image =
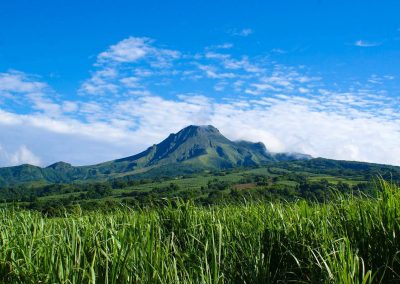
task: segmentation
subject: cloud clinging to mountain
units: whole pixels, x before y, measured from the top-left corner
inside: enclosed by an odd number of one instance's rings
[[[212,46],[193,54],[166,48],[150,38],[129,37],[108,47],[96,57],[90,77],[83,81],[74,99],[60,95],[38,77],[12,70],[0,74],[0,131],[4,134],[0,139],[3,154],[0,162],[2,166],[28,161],[32,163],[45,165],[60,160],[77,164],[88,164],[133,154],[190,124],[212,124],[230,139],[262,140],[271,151],[292,151],[308,153],[314,156],[396,164],[400,164],[400,118],[398,110],[399,102],[389,95],[381,82],[396,79],[389,75],[373,75],[364,83],[357,82],[349,86],[339,86],[327,83],[320,74],[313,75],[305,66],[287,66],[265,56],[252,57],[245,55],[235,56],[229,52],[233,45]]]

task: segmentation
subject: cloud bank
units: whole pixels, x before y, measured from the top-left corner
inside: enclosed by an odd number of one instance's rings
[[[354,44],[355,46],[362,47],[372,47],[379,46],[382,44],[379,42],[372,42],[361,40],[357,40]]]
[[[28,163],[42,166],[61,160],[77,165],[96,163],[134,154],[190,124],[212,124],[230,139],[244,139],[263,142],[269,150],[275,152],[288,151],[308,153],[316,157],[364,161],[400,165],[400,130],[399,99],[391,95],[384,88],[385,82],[396,80],[394,76],[373,74],[368,80],[344,86],[334,84],[328,85],[322,76],[312,74],[303,66],[287,66],[272,60],[267,56],[252,57],[230,53],[233,44],[213,45],[193,55],[161,47],[153,39],[129,37],[107,48],[96,57],[90,77],[85,80],[77,91],[78,99],[62,96],[38,77],[12,70],[0,74],[0,167]]]

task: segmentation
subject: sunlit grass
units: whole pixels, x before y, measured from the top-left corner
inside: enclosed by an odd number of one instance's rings
[[[335,201],[325,204],[311,204],[301,201],[294,203],[268,203],[218,206],[206,208],[179,201],[158,209],[135,211],[125,208],[113,213],[81,213],[78,207],[76,213],[60,218],[47,218],[38,213],[10,209],[0,209],[0,282],[9,283],[235,283],[275,283],[279,282],[324,283],[383,283],[400,281],[400,245],[399,241],[400,225],[400,193],[395,186],[382,181],[382,191],[376,199],[343,197],[338,195]]]

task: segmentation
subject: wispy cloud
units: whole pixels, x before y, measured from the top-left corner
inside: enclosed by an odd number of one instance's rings
[[[274,48],[270,51],[273,53],[280,54],[286,54],[287,52],[286,50],[279,48]]]
[[[245,139],[264,142],[271,151],[295,151],[309,153],[313,155],[341,159],[349,159],[387,163],[400,164],[400,153],[398,142],[400,138],[399,118],[393,120],[373,111],[368,111],[369,98],[361,99],[359,94],[332,94],[317,98],[309,98],[283,95],[272,97],[261,97],[256,100],[228,100],[222,103],[203,96],[192,95],[184,96],[174,100],[162,98],[158,96],[146,96],[119,102],[103,110],[94,110],[99,114],[108,112],[114,114],[106,121],[98,120],[83,122],[76,118],[52,118],[36,115],[20,115],[9,113],[0,113],[0,129],[3,134],[1,143],[7,143],[7,137],[18,138],[19,142],[29,146],[38,155],[48,162],[60,159],[78,164],[95,162],[130,155],[160,141],[167,135],[189,124],[213,124],[231,139]],[[90,149],[99,149],[95,156],[82,155],[84,151],[94,153]],[[50,144],[44,149],[42,144],[36,143],[37,138]],[[15,164],[15,159],[7,162],[3,161],[4,165]],[[392,110],[388,115],[392,116],[396,111]],[[80,145],[76,149],[70,145]]]
[[[234,36],[246,37],[254,33],[254,31],[250,28],[244,28],[239,30],[237,29],[233,29],[229,31],[230,34]]]
[[[9,152],[0,145],[0,164],[6,164],[12,166],[16,165],[25,164],[42,165],[42,161],[24,145],[22,145],[17,149],[13,152]]]
[[[157,46],[152,39],[130,37],[105,49],[97,58],[90,78],[83,82],[75,99],[63,98],[37,77],[16,71],[0,73],[0,146],[0,165],[14,165],[18,163],[28,162],[42,165],[61,160],[80,165],[99,162],[133,154],[162,139],[167,135],[189,124],[213,124],[231,139],[262,140],[271,151],[296,151],[324,157],[396,164],[400,165],[400,100],[386,95],[383,82],[396,79],[392,76],[373,74],[362,83],[352,86],[327,85],[322,77],[314,75],[304,67],[287,66],[260,56],[253,58],[244,54],[235,56],[230,45],[220,50],[207,48],[193,55]],[[22,110],[16,109],[16,101]]]
[[[170,62],[170,60],[176,59],[180,57],[180,53],[176,51],[162,48],[157,48],[153,46],[154,40],[148,38],[130,37],[123,40],[114,45],[110,46],[107,50],[99,54],[97,58],[97,64],[114,63],[133,63],[137,61],[146,57],[151,59],[150,62],[154,66],[159,66],[163,67]]]
[[[0,73],[0,94],[9,93],[36,93],[41,92],[48,86],[44,83],[32,80],[27,74],[13,70],[5,73]]]
[[[362,40],[356,40],[358,41],[354,42],[354,45],[360,47],[374,47],[379,46],[383,43],[378,42],[374,42]]]
[[[209,46],[205,49],[211,50],[214,49],[231,49],[234,45],[231,43],[225,43],[221,44],[215,45]]]

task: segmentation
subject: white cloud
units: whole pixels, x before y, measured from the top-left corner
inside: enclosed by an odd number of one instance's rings
[[[222,43],[224,44],[214,45],[206,48],[209,49],[231,49],[234,45],[231,43]]]
[[[12,93],[35,93],[42,92],[47,86],[46,84],[32,80],[29,76],[21,72],[16,71],[12,71],[5,73],[0,73],[0,94],[9,92]]]
[[[208,65],[199,65],[198,68],[203,71],[204,71],[208,78],[217,79],[235,78],[236,76],[234,73],[230,72],[218,72],[218,68],[214,67],[216,66]]]
[[[357,40],[354,44],[355,46],[362,47],[373,47],[381,45],[381,43],[377,42],[372,42],[361,40]]]
[[[230,56],[232,55],[213,52],[208,52],[205,54],[205,58],[209,59],[213,59],[219,61],[219,62],[223,68],[230,70],[242,70],[248,73],[261,73],[266,70],[265,69],[255,64],[251,63],[250,62],[247,56],[244,56],[240,59],[235,59]]]
[[[78,104],[76,102],[70,101],[65,101],[63,102],[61,107],[63,112],[69,113],[73,112],[72,113],[77,111],[78,109]]]
[[[107,67],[97,71],[92,74],[91,78],[85,81],[81,86],[79,90],[80,94],[101,95],[110,93],[114,94],[118,92],[119,88],[118,84],[113,83],[113,81],[118,75],[118,71],[114,67],[112,68]]]
[[[279,48],[274,48],[271,50],[273,53],[280,54],[285,54],[288,52],[286,50]]]
[[[293,151],[331,158],[360,160],[400,165],[400,130],[399,99],[388,96],[383,88],[385,80],[395,80],[391,75],[371,75],[365,84],[358,83],[342,89],[324,85],[322,77],[309,75],[306,68],[285,66],[261,57],[236,56],[226,53],[229,46],[221,53],[208,49],[194,56],[154,46],[154,41],[146,38],[135,38],[131,37],[112,46],[98,56],[92,76],[81,85],[78,99],[61,99],[47,85],[36,78],[16,71],[0,74],[0,97],[4,96],[5,106],[14,106],[6,95],[26,98],[24,114],[19,114],[11,108],[0,108],[0,144],[9,147],[0,151],[0,166],[29,162],[46,165],[61,160],[77,165],[96,163],[134,154],[163,139],[171,132],[175,132],[190,124],[214,124],[230,139],[247,139],[264,142],[271,151]],[[183,85],[189,91],[180,91]]]
[[[228,101],[221,104],[203,96],[192,95],[181,95],[176,101],[154,96],[141,97],[127,101],[120,102],[111,109],[115,115],[124,116],[127,120],[118,119],[114,121],[83,123],[76,120],[64,121],[32,116],[27,117],[3,112],[0,121],[0,130],[5,135],[0,141],[4,145],[7,141],[1,141],[5,137],[15,137],[14,129],[23,129],[18,140],[29,146],[38,133],[46,133],[41,144],[35,146],[35,152],[46,156],[45,162],[53,162],[59,158],[74,163],[87,163],[100,162],[99,158],[110,159],[133,154],[154,143],[158,143],[170,133],[175,132],[188,124],[212,124],[219,128],[223,134],[232,139],[246,139],[264,142],[272,152],[291,151],[308,153],[313,155],[339,159],[347,159],[394,164],[400,165],[400,119],[389,120],[365,111],[358,110],[350,105],[348,99],[342,102],[335,96],[319,100],[282,95],[274,99],[264,98],[254,101]],[[109,154],[93,152],[91,148],[107,149]],[[329,109],[330,104],[339,104],[335,109]],[[84,155],[85,161],[81,156],[86,150],[92,156]],[[70,148],[83,140],[77,149]],[[30,157],[21,153],[18,157]],[[52,137],[50,142],[46,137]]]
[[[83,82],[79,89],[80,95],[89,95],[96,96],[100,95],[104,97],[111,96],[120,96],[132,94],[132,90],[142,92],[146,91],[143,80],[151,76],[159,75],[174,74],[175,70],[170,70],[173,61],[178,59],[182,56],[180,52],[168,49],[156,47],[153,40],[145,37],[129,37],[109,47],[106,51],[102,52],[97,56],[97,60],[94,65],[97,69],[90,78]]]
[[[11,155],[10,163],[16,165],[20,164],[24,164],[41,165],[41,160],[34,154],[24,145],[22,145],[16,152]]]
[[[137,38],[131,37],[123,40],[116,44],[111,46],[108,50],[103,52],[99,54],[98,59],[99,62],[109,61],[110,60],[123,63],[124,62],[134,62],[143,57],[150,51],[150,46],[151,40],[147,38]]]
[[[198,84],[204,93],[217,92],[221,95],[231,92],[231,95],[259,94],[265,94],[265,91],[280,92],[286,92],[293,91],[299,88],[307,88],[306,84],[314,82],[319,78],[311,77],[299,73],[298,68],[288,67],[269,61],[267,56],[253,58],[243,55],[238,57],[228,53],[226,48],[232,48],[230,44],[224,45],[225,52],[217,52],[215,46],[206,48],[204,53],[197,53],[193,55],[156,47],[153,41],[146,38],[128,38],[107,49],[98,60],[96,66],[97,70],[92,73],[92,77],[84,82],[80,89],[80,94],[95,96],[102,95],[101,99],[110,101],[134,95],[157,93],[153,91],[158,86],[163,86],[165,91],[170,93],[179,92],[176,87],[182,84],[182,81],[190,81],[191,85]],[[146,50],[138,60],[125,60],[123,65],[120,58],[111,56],[112,51],[119,50],[119,45],[122,45],[121,49],[125,51],[127,47],[132,45],[137,49],[138,42],[144,46],[140,47]],[[206,82],[207,79],[213,79],[212,85]],[[199,90],[193,85],[193,90]],[[107,61],[100,58],[107,57]],[[168,56],[173,53],[177,56]],[[207,84],[211,89],[206,89]]]
[[[318,82],[322,78],[316,77],[310,77],[306,75],[301,74],[297,71],[292,68],[288,68],[280,65],[276,65],[270,74],[262,73],[261,77],[257,78],[258,82],[254,83],[254,78],[252,79],[253,83],[250,83],[245,92],[249,94],[256,95],[276,93],[285,93],[296,92],[296,88],[299,93],[307,93],[309,92],[308,88],[307,88],[302,85],[314,82]]]
[[[127,77],[120,79],[120,82],[124,85],[129,88],[138,88],[140,86],[139,83],[139,78],[135,77]]]
[[[4,165],[13,166],[23,164],[29,164],[39,166],[43,165],[42,164],[42,163],[39,157],[38,157],[29,150],[25,145],[21,145],[16,151],[12,152],[11,153],[7,151],[0,145],[0,165]]]
[[[123,40],[114,45],[110,46],[107,50],[103,52],[98,55],[98,64],[117,63],[133,63],[137,61],[146,57],[151,57],[156,60],[153,62],[154,66],[165,66],[169,60],[176,59],[180,57],[180,53],[177,51],[166,49],[161,48],[157,48],[153,46],[154,40],[147,38],[130,37]]]
[[[304,94],[309,93],[310,90],[306,88],[302,87],[301,87],[298,89],[299,93]]]
[[[235,139],[250,139],[254,141],[261,140],[273,151],[296,151],[329,158],[380,162],[385,163],[400,164],[399,151],[400,128],[398,122],[385,120],[378,117],[369,116],[364,113],[355,111],[354,115],[349,115],[328,111],[313,110],[313,104],[292,98],[276,101],[267,108],[261,107],[248,110],[242,110],[223,105],[213,119],[213,123],[219,126],[222,132]]]
[[[3,96],[3,104],[11,108],[17,107],[21,108],[26,107],[30,108],[30,111],[45,113],[50,116],[58,116],[61,112],[61,108],[59,104],[55,103],[54,99],[56,99],[55,94],[47,84],[39,81],[37,77],[31,76],[22,72],[13,70],[4,73],[0,73],[0,100]]]
[[[240,30],[234,29],[229,31],[231,32],[228,32],[232,35],[237,36],[246,37],[254,33],[254,31],[250,28],[244,28]]]

